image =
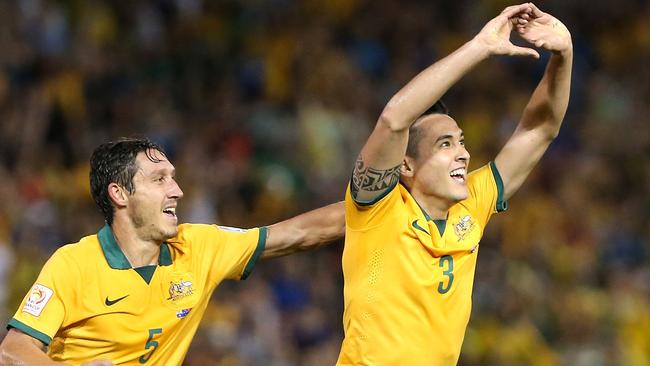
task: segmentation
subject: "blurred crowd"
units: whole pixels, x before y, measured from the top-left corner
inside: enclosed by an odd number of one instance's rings
[[[96,144],[121,136],[146,135],[164,146],[176,167],[185,197],[178,208],[181,221],[251,227],[275,222],[342,198],[356,156],[388,98],[420,70],[467,41],[510,1],[288,0],[13,0],[0,2],[0,228],[0,319],[11,317],[48,256],[60,246],[96,232],[104,223],[88,192],[88,158]],[[572,32],[575,52],[572,100],[560,135],[519,193],[511,200],[509,211],[494,217],[482,241],[475,283],[473,310],[459,365],[572,365],[577,366],[650,365],[650,52],[650,5],[647,1],[549,0],[537,5],[561,19]],[[335,363],[342,337],[342,242],[323,249],[258,264],[248,281],[223,283],[217,290],[188,355],[185,365],[331,366]],[[448,93],[444,100],[463,129],[474,169],[489,161],[512,133],[522,110],[543,71],[547,55],[540,60],[499,57],[483,63]]]

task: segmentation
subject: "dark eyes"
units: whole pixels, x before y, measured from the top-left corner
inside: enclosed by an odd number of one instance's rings
[[[443,141],[440,145],[440,147],[446,148],[447,147],[451,147],[451,142],[449,141]],[[462,147],[463,146],[465,145],[464,140],[460,140],[459,143]]]

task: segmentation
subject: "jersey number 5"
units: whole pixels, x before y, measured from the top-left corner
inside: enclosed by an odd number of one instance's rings
[[[162,328],[156,328],[152,329],[149,329],[149,337],[145,345],[145,350],[152,348],[152,349],[148,354],[140,356],[139,361],[140,364],[144,364],[148,361],[155,351],[159,345],[159,342],[153,340],[154,335],[163,333],[162,332]]]
[[[449,255],[445,255],[440,258],[439,263],[439,267],[447,269],[443,269],[443,275],[448,277],[447,285],[444,287],[444,280],[439,282],[438,291],[441,295],[447,293],[450,289],[454,280],[454,276],[453,272],[454,268],[454,264],[453,257]]]

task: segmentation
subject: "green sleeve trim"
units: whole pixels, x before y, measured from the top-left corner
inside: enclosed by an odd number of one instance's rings
[[[15,328],[28,335],[42,342],[46,345],[50,344],[52,340],[48,335],[37,330],[33,328],[14,318],[12,318],[7,325],[7,329]]]
[[[507,210],[508,206],[507,201],[505,201],[503,197],[504,193],[504,187],[502,179],[498,170],[493,160],[489,163],[497,188],[497,193],[496,212],[502,212]]]
[[[267,231],[268,231],[267,227],[259,227],[259,236],[256,249],[255,250],[244,270],[244,271],[241,277],[241,281],[247,279],[251,272],[254,266],[263,252],[265,248],[267,235]]]
[[[388,187],[380,194],[372,200],[366,201],[356,199],[352,193],[350,191],[350,195],[354,201],[354,202],[360,206],[371,206],[378,202],[389,194],[397,185],[399,181],[400,180],[397,180]]]

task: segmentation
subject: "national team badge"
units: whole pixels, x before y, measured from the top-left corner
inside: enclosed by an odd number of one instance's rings
[[[162,274],[161,283],[162,299],[165,305],[173,309],[174,313],[182,316],[182,311],[186,309],[190,309],[194,308],[200,299],[203,290],[200,281],[196,280],[192,272],[186,271],[170,271]]]
[[[462,217],[459,222],[454,225],[454,230],[457,237],[459,241],[463,240],[475,227],[475,223],[470,215],[465,215],[467,216]]]
[[[169,297],[167,300],[175,301],[191,296],[194,292],[193,285],[191,281],[181,279],[177,282],[170,281],[169,293]]]
[[[35,316],[39,316],[53,294],[53,290],[49,288],[39,284],[35,284],[29,294],[22,311],[31,314]]]

